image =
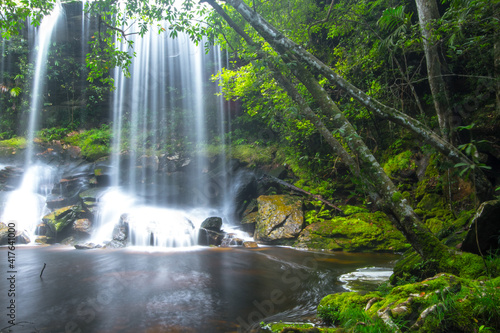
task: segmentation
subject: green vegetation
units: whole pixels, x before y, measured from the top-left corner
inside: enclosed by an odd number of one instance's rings
[[[449,274],[440,274],[421,282],[402,285],[391,289],[388,293],[376,292],[361,294],[354,292],[330,295],[324,298],[318,307],[318,314],[325,322],[336,323],[347,329],[353,328],[355,332],[360,332],[359,327],[364,326],[363,332],[388,332],[413,330],[420,332],[477,332],[481,330],[492,332],[500,329],[500,311],[497,305],[500,300],[499,278],[487,281],[466,279]]]
[[[23,137],[13,137],[13,138],[6,140],[4,140],[0,141],[0,147],[14,148],[18,148],[22,149],[25,148],[27,143],[25,138]]]

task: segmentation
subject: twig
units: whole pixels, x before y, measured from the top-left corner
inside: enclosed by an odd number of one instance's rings
[[[40,278],[42,278],[42,275],[46,267],[46,263],[44,263],[44,265],[42,269],[40,274]]]

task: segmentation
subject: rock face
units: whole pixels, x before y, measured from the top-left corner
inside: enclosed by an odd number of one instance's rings
[[[367,212],[358,212],[346,217],[335,217],[331,220],[327,220],[309,225],[300,234],[297,241],[294,245],[298,247],[316,249],[355,251],[403,251],[409,247],[401,233],[394,228],[384,213],[380,212],[371,213]]]
[[[259,218],[257,221],[254,235],[254,239],[259,242],[277,244],[296,238],[302,230],[304,225],[303,207],[303,203],[302,199],[286,195],[272,195],[268,196],[261,196],[257,199]]]
[[[494,251],[500,247],[499,239],[500,239],[500,200],[494,200],[482,203],[471,222],[470,229],[466,236],[461,248],[464,251],[479,254],[479,248],[481,253],[485,254],[489,251]],[[476,228],[478,236],[476,240]]]
[[[221,231],[222,222],[222,218],[218,217],[209,217],[203,221],[200,227],[198,235],[198,245],[205,246],[217,246],[221,245],[223,240],[225,236],[225,232]]]

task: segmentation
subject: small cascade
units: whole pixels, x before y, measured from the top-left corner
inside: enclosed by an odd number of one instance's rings
[[[49,213],[46,203],[46,198],[50,193],[55,182],[55,170],[51,167],[39,165],[31,165],[24,173],[22,182],[19,188],[11,193],[7,199],[3,213],[0,220],[8,222],[15,221],[17,232],[23,234],[32,242],[34,242],[36,227],[43,216]]]
[[[210,77],[221,68],[220,51],[216,49],[206,55],[203,45],[196,46],[187,35],[181,34],[176,38],[170,38],[165,25],[166,32],[160,34],[153,30],[134,40],[134,50],[136,54],[130,67],[131,78],[126,78],[119,68],[113,73],[116,89],[113,95],[112,111],[113,117],[113,136],[110,178],[112,189],[106,192],[99,200],[100,211],[94,241],[99,242],[116,238],[117,225],[127,225],[129,244],[140,246],[160,246],[167,247],[192,246],[197,244],[197,230],[205,218],[215,215],[222,217],[228,197],[225,163],[225,157],[220,158],[217,174],[211,171],[210,161],[203,152],[211,134],[225,138],[223,100],[214,95],[216,84],[210,82]],[[119,44],[122,51],[128,50],[128,44]]]

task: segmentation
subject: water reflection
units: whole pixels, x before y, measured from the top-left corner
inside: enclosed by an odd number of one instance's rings
[[[36,329],[40,332],[249,332],[263,320],[298,320],[312,316],[320,299],[327,294],[345,290],[339,280],[339,276],[365,266],[378,266],[389,267],[396,256],[369,254],[336,254],[314,253],[274,247],[254,249],[229,248],[198,248],[188,251],[159,251],[149,252],[139,249],[99,250],[80,251],[64,247],[48,247],[44,248],[17,248],[17,322],[31,322],[13,332],[31,332]],[[39,275],[44,263],[48,263],[41,280]]]

